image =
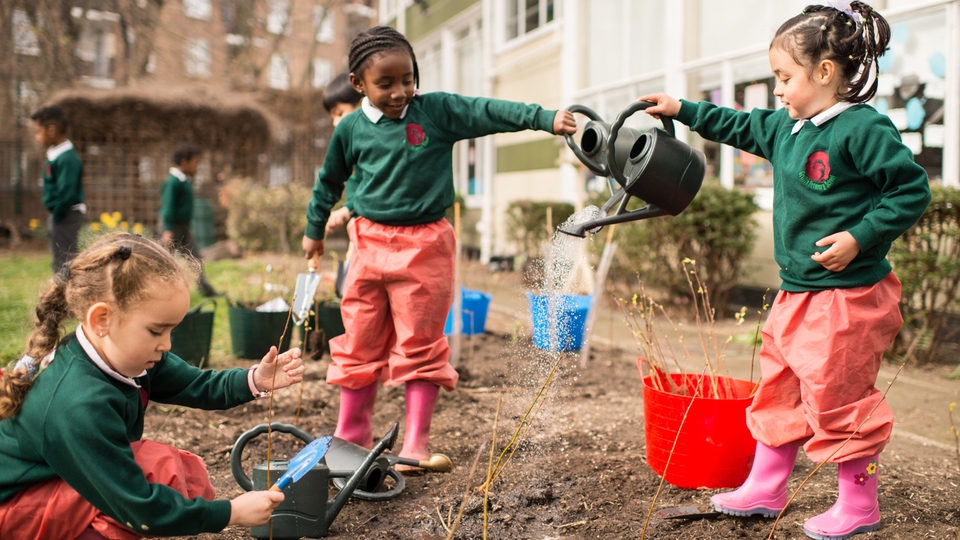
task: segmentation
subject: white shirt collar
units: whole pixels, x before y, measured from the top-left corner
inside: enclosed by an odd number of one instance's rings
[[[76,332],[77,339],[83,349],[98,368],[110,377],[125,384],[138,388],[140,387],[139,383],[133,378],[127,377],[117,372],[105,363],[83,332],[82,326],[77,325]],[[145,369],[138,377],[145,376],[147,372]]]
[[[187,181],[188,177],[182,171],[175,167],[171,167],[169,170],[170,174],[176,177],[181,181]]]
[[[818,127],[837,116],[854,105],[856,103],[848,102],[839,102],[824,111],[816,115],[808,120]],[[791,134],[797,134],[808,119],[799,119],[793,127]]]
[[[58,156],[69,150],[75,148],[70,140],[66,140],[58,145],[52,146],[48,149],[46,153],[47,159],[51,161],[55,160]]]
[[[375,124],[384,116],[383,112],[377,108],[370,102],[369,98],[365,96],[361,102],[361,108],[365,115]],[[400,114],[400,119],[404,118],[409,107],[409,103]]]

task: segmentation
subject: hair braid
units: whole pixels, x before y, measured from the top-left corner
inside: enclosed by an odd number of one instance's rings
[[[885,53],[890,37],[890,28],[886,20],[864,2],[852,1],[849,13],[831,6],[819,5],[809,5],[801,13],[782,24],[771,43],[771,48],[778,47],[790,53],[797,63],[810,69],[823,60],[833,61],[838,67],[843,83],[837,95],[838,100],[856,103],[865,103],[874,97],[877,87],[876,80],[870,77],[871,70],[876,68],[876,62]]]
[[[391,50],[400,50],[409,54],[413,64],[414,85],[419,88],[419,72],[415,54],[411,44],[402,34],[393,28],[384,26],[377,26],[358,34],[352,41],[348,57],[349,70],[355,77],[361,77],[367,67],[371,58],[376,55]]]

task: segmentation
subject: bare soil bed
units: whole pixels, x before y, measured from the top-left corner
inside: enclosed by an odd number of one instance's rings
[[[632,351],[594,347],[590,367],[581,371],[574,356],[562,359],[561,371],[522,446],[491,490],[487,537],[526,539],[574,538],[639,539],[661,479],[646,465],[640,379]],[[527,337],[489,333],[464,340],[460,384],[455,392],[441,393],[433,423],[431,450],[449,455],[455,463],[454,472],[406,476],[407,488],[398,498],[386,502],[350,501],[331,526],[331,537],[350,539],[441,539],[459,509],[478,448],[484,448],[472,485],[483,483],[498,402],[503,395],[498,432],[498,449],[513,434],[555,358],[533,348]],[[862,538],[957,538],[960,530],[960,476],[955,455],[895,438],[881,458],[880,499],[883,520],[881,530]],[[267,399],[231,410],[211,412],[149,405],[145,437],[170,443],[199,454],[205,459],[219,498],[231,498],[242,492],[230,473],[230,448],[243,432],[269,418]],[[339,390],[324,383],[328,355],[318,361],[308,360],[300,419],[296,419],[300,387],[278,391],[273,402],[273,421],[295,424],[317,436],[334,432]],[[669,520],[653,516],[645,532],[648,538],[718,539],[725,538],[768,538],[773,520],[721,517]],[[775,539],[805,538],[801,528],[803,520],[830,507],[836,495],[836,467],[826,466],[806,484],[779,525]],[[403,419],[403,388],[381,388],[375,411],[375,435],[381,435],[396,421]],[[710,495],[719,490],[680,490],[666,483],[656,501],[655,509],[691,505],[708,512]],[[454,538],[465,539],[483,538],[483,497],[472,489]],[[266,462],[266,437],[258,437],[246,447],[244,463],[249,475],[254,463]],[[272,452],[275,460],[296,451],[302,444],[290,436],[274,433]],[[796,489],[814,465],[802,456],[789,484]],[[217,535],[202,535],[198,538],[250,539],[248,528],[230,528]],[[235,366],[249,366],[251,362],[235,360]]]

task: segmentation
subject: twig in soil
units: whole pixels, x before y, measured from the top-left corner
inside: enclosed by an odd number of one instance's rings
[[[781,510],[773,524],[767,540],[772,540],[775,532],[780,520],[784,513],[809,480],[860,431],[862,427],[870,418],[878,406],[885,401],[886,396],[902,370],[906,364],[906,359],[899,367],[880,399],[873,407],[856,428],[826,459],[815,467],[807,476],[793,493],[782,510]],[[909,358],[909,350],[906,357]]]
[[[753,346],[750,365],[750,382],[753,382],[754,369],[757,347],[758,338],[760,337],[761,328],[761,324],[764,312],[769,308],[769,304],[767,304],[767,295],[770,289],[766,288],[762,298],[762,309],[758,313],[758,320],[754,335]],[[754,392],[756,391],[756,387],[754,387]]]
[[[271,388],[269,395],[267,430],[267,470],[266,474],[267,486],[272,485],[270,477],[271,473],[270,467],[271,461],[271,452],[273,408],[275,382],[277,369],[273,369]],[[279,356],[285,334],[288,330],[293,308],[291,304],[289,309],[284,328],[279,339],[277,347],[277,353]],[[271,515],[269,530],[269,539],[273,540],[273,522]]]
[[[957,428],[954,422],[952,414],[957,405],[954,401],[949,405],[948,412],[948,416],[951,426],[950,432],[954,436],[958,463],[958,468],[960,468],[960,433]]]
[[[488,480],[491,476],[493,465],[493,457],[495,452],[498,423],[500,413],[502,405],[503,394],[501,393],[498,400],[498,406],[495,415],[492,434],[491,446],[486,477]],[[490,483],[489,481],[484,484],[483,515],[483,539],[487,540],[488,520],[488,510]]]
[[[562,529],[579,526],[589,523],[589,521],[587,520],[581,520],[583,521],[574,522],[561,525],[554,525],[554,528],[558,529]]]
[[[456,518],[448,530],[448,535],[446,540],[451,540],[458,526],[464,512],[466,505],[466,503],[470,495],[472,480],[481,455],[485,445],[485,443],[478,448],[469,473],[467,479],[463,498],[460,505]]]
[[[705,363],[704,370],[698,378],[696,387],[690,402],[685,411],[677,430],[677,432],[665,465],[658,488],[653,498],[645,520],[641,535],[641,540],[645,538],[650,519],[654,509],[658,497],[663,487],[668,470],[678,441],[684,425],[689,413],[699,394],[703,383],[705,372],[709,365]]]
[[[531,404],[528,408],[510,441],[502,450],[493,468],[484,485],[479,489],[487,489],[500,475],[524,439],[533,419],[545,402],[545,394],[552,385],[556,371],[565,353],[561,351]]]

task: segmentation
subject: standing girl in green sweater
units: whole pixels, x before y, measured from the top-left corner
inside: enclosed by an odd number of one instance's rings
[[[341,386],[341,401],[335,436],[369,447],[372,443],[371,417],[379,381],[391,386],[406,385],[406,422],[402,458],[427,459],[429,428],[439,389],[453,390],[458,374],[449,364],[449,347],[443,332],[447,311],[453,300],[454,232],[443,215],[453,203],[452,148],[457,141],[496,133],[535,129],[557,134],[575,133],[577,123],[568,111],[545,111],[540,106],[436,92],[417,95],[418,70],[413,48],[402,34],[389,27],[376,27],[355,37],[349,52],[350,81],[364,97],[359,111],[345,117],[334,131],[308,207],[306,232],[301,244],[308,258],[323,253],[324,226],[352,171],[356,184],[350,193],[352,210],[358,215],[349,233],[354,247],[341,305],[346,333],[330,341],[332,362],[327,373],[327,383]]]
[[[26,356],[0,376],[0,538],[26,538],[56,540],[93,539],[129,540],[146,536],[177,536],[220,531],[228,525],[257,526],[267,522],[273,509],[283,500],[282,492],[252,491],[229,501],[217,500],[203,461],[197,455],[142,438],[147,400],[212,410],[229,408],[266,395],[262,390],[273,390],[301,381],[303,369],[298,348],[278,355],[275,347],[253,368],[201,372],[170,352],[172,329],[182,320],[189,306],[189,278],[197,269],[180,262],[157,243],[129,233],[102,238],[81,253],[56,276],[36,307],[36,328],[28,338]],[[61,341],[60,329],[69,314],[80,320],[74,334]]]
[[[875,385],[883,354],[901,328],[900,284],[885,256],[894,240],[917,222],[931,200],[928,178],[890,120],[865,103],[875,96],[877,59],[885,52],[891,33],[887,22],[867,4],[858,1],[810,6],[780,26],[769,48],[769,61],[777,83],[773,93],[783,104],[783,109],[740,112],[706,103],[682,102],[660,93],[639,98],[658,104],[645,110],[648,114],[672,116],[706,138],[767,158],[774,167],[774,252],[783,282],[764,328],[760,360],[762,378],[746,420],[758,447],[749,479],[738,490],[712,496],[711,505],[726,514],[776,516],[787,503],[787,483],[800,445],[812,461],[838,463],[839,497],[828,511],[805,521],[804,532],[814,539],[840,539],[879,528],[878,456],[890,439],[894,416]]]

